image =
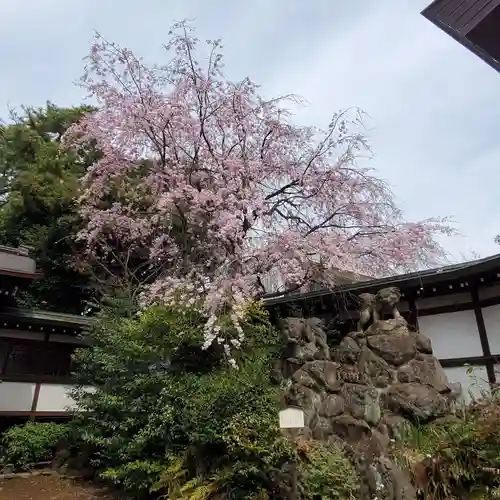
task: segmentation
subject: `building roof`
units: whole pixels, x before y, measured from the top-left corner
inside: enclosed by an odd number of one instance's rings
[[[92,323],[92,318],[70,314],[39,310],[35,310],[16,308],[3,308],[0,312],[1,317],[6,319],[17,320],[17,321],[35,324],[45,324],[58,327],[77,328],[82,329],[87,327]]]
[[[28,279],[34,279],[40,276],[39,275],[36,270],[36,264],[35,260],[29,257],[29,250],[25,247],[19,247],[17,248],[0,245],[0,275],[5,275]]]
[[[278,297],[264,297],[264,301],[266,305],[271,305],[300,300],[304,300],[333,294],[351,292],[368,292],[373,290],[377,290],[386,286],[397,286],[401,288],[420,287],[450,280],[464,278],[482,273],[493,271],[497,269],[500,271],[500,253],[492,256],[476,260],[427,270],[358,282],[347,284],[342,284],[331,289],[318,290],[313,292],[303,293],[294,293],[282,295]]]
[[[420,13],[427,19],[447,34],[476,55],[497,71],[500,72],[500,52],[498,44],[498,33],[500,26],[500,0],[435,0]]]
[[[459,279],[466,279],[486,273],[496,272],[500,273],[500,254],[468,262],[450,265],[432,269],[377,279],[342,284],[332,289],[327,289],[304,293],[295,293],[287,294],[276,297],[264,297],[264,303],[269,306],[291,302],[350,292],[356,293],[374,291],[387,286],[397,286],[402,289],[416,287],[422,287]],[[66,328],[84,329],[91,325],[93,317],[88,317],[56,312],[15,308],[5,308],[0,311],[0,315],[7,320]]]

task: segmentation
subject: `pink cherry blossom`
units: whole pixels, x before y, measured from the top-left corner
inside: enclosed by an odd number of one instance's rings
[[[71,148],[93,141],[103,153],[82,180],[81,214],[88,224],[79,237],[86,241],[88,256],[101,257],[109,249],[118,247],[148,259],[157,272],[144,289],[144,303],[158,302],[198,305],[207,315],[206,346],[217,339],[226,345],[240,345],[243,339],[239,323],[246,300],[262,295],[262,278],[277,271],[284,282],[301,286],[313,277],[333,287],[339,269],[370,276],[382,276],[436,264],[445,255],[435,236],[452,232],[445,219],[405,222],[388,186],[367,166],[367,146],[358,109],[335,113],[326,130],[295,125],[285,106],[296,99],[293,95],[267,100],[258,93],[258,86],[248,79],[233,84],[223,75],[219,41],[209,42],[210,56],[204,66],[196,58],[198,41],[187,23],[175,25],[165,51],[172,56],[163,66],[149,65],[129,51],[97,36],[87,61],[82,84],[99,104],[99,110],[68,131],[64,141]],[[232,328],[220,322],[222,312],[231,311]]]

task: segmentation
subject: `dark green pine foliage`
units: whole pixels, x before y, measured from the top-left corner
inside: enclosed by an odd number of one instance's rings
[[[89,278],[75,269],[74,263],[77,247],[74,238],[79,227],[75,203],[78,195],[78,180],[97,157],[95,150],[71,152],[61,148],[61,138],[68,127],[93,109],[87,106],[63,108],[47,103],[45,108],[23,108],[20,114],[12,115],[8,123],[0,124],[0,243],[11,246],[26,245],[30,247],[44,278],[33,283],[19,301],[22,306],[54,310],[71,313],[81,313],[90,295]]]

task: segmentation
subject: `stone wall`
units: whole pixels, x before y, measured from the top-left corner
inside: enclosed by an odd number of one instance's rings
[[[282,404],[299,406],[305,410],[305,427],[301,432],[303,436],[323,441],[341,441],[351,453],[364,479],[363,496],[367,498],[390,499],[415,498],[416,494],[405,475],[390,461],[387,451],[391,439],[397,439],[408,423],[424,423],[450,414],[461,389],[458,384],[450,384],[438,360],[433,356],[430,340],[421,334],[410,331],[405,320],[395,312],[393,318],[385,320],[375,319],[367,329],[351,333],[343,338],[339,346],[333,349],[328,348],[323,321],[317,318],[286,318],[283,323],[283,330],[288,342],[284,356],[274,371],[274,378],[286,387],[286,399]]]

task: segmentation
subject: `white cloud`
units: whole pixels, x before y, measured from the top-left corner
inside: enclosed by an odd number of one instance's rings
[[[133,1],[89,0],[85,2],[50,0],[20,4],[11,0],[0,0],[0,58],[2,62],[0,94],[5,105],[42,104],[48,99],[62,105],[80,103],[81,90],[71,84],[81,73],[82,62],[95,28],[108,38],[135,49],[151,61],[158,61],[171,23],[182,18],[196,18],[199,39],[224,38],[227,72],[233,78],[248,76],[262,84],[265,95],[297,92],[310,102],[310,107],[298,111],[298,119],[306,123],[325,124],[333,111],[353,105],[362,107],[371,117],[370,134],[376,157],[373,164],[392,185],[409,218],[420,218],[437,215],[454,215],[464,236],[447,240],[446,245],[455,257],[474,249],[484,255],[497,252],[493,237],[500,228],[496,218],[500,151],[494,138],[500,115],[499,75],[421,16],[420,11],[430,0],[383,2],[317,0],[310,2],[283,0],[246,2],[183,0],[137,2]]]

